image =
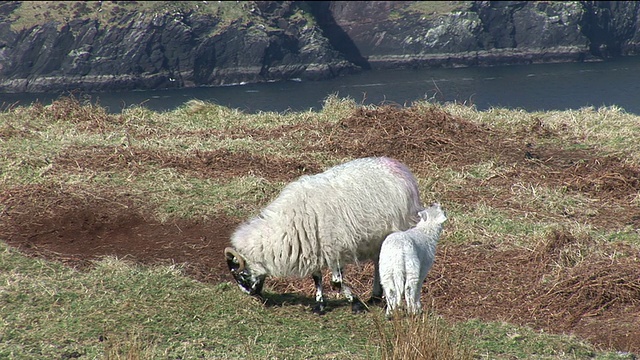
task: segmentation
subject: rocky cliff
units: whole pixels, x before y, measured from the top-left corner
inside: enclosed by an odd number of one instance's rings
[[[609,2],[449,1],[427,2],[405,1],[335,2],[331,1],[191,2],[27,2],[5,1],[0,4],[0,92],[37,92],[79,89],[88,91],[130,89],[150,89],[218,85],[233,83],[270,81],[297,78],[312,80],[329,78],[369,68],[496,65],[526,63],[599,60],[608,57],[640,54],[640,3],[627,1]]]
[[[83,2],[68,2],[64,10],[37,2],[26,4],[18,2],[5,2],[0,5],[0,92],[37,92],[78,89],[86,90],[149,89],[200,86],[247,82],[255,82],[299,78],[312,80],[332,77],[359,69],[331,47],[321,31],[295,2],[226,3],[221,6],[234,6],[237,15],[224,14],[217,3],[206,9],[197,9],[192,3],[166,4],[149,9],[136,9],[135,2],[123,2],[122,6],[89,2],[82,7]],[[27,5],[35,11],[48,11],[51,17],[61,18],[50,13],[54,10],[66,13],[70,16],[62,20],[48,20],[42,15],[40,23],[20,29],[12,28],[11,15]],[[107,19],[90,16],[97,12],[109,12]]]
[[[400,66],[464,66],[599,60],[608,57],[640,54],[640,2],[635,2],[517,1],[431,2],[433,4],[409,1],[377,1],[373,2],[318,2],[315,6],[316,13],[325,13],[331,16],[320,17],[320,26],[324,27],[330,35],[343,32],[353,45],[351,51],[367,61],[368,66],[375,68],[392,68]]]

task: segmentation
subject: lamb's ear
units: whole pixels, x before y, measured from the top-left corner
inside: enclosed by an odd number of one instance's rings
[[[442,209],[440,204],[439,203],[435,203],[426,210],[424,211],[428,213],[426,217],[427,218],[431,221],[436,222],[434,223],[440,224],[444,223],[447,219],[445,212]]]
[[[418,214],[421,221],[428,221],[430,216],[429,213],[428,209],[426,209],[419,211]]]
[[[227,262],[228,267],[231,272],[236,273],[243,271],[245,268],[245,262],[241,255],[231,247],[226,247],[224,252]]]

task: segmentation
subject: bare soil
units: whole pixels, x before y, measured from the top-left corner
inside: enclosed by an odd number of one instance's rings
[[[315,128],[311,123],[268,130],[238,129],[238,133],[260,138],[296,139],[302,129],[318,136],[307,140],[308,149],[348,157],[385,155],[404,161],[419,177],[429,177],[427,162],[456,170],[494,158],[510,169],[506,174],[470,183],[463,189],[446,189],[444,201],[452,201],[470,206],[480,202],[508,212],[526,212],[543,217],[533,206],[512,201],[512,184],[535,184],[582,194],[596,204],[588,211],[565,214],[568,220],[589,224],[603,230],[621,229],[629,225],[640,229],[640,210],[631,201],[640,189],[640,172],[618,158],[604,155],[592,149],[569,150],[540,144],[555,134],[541,123],[520,134],[505,134],[452,116],[437,109],[428,114],[387,106],[372,110],[363,108],[333,128]],[[603,245],[602,251],[587,253],[580,263],[573,260],[580,249],[588,248],[593,240],[576,238],[560,228],[532,249],[506,248],[475,242],[463,245],[444,244],[439,247],[435,264],[423,289],[423,302],[452,322],[475,318],[491,321],[505,321],[557,333],[571,333],[586,339],[603,349],[640,352],[640,253],[637,248],[620,244]],[[0,193],[0,202],[6,206],[0,217],[0,238],[27,254],[61,262],[80,269],[89,268],[94,260],[108,254],[146,264],[183,263],[188,275],[207,283],[230,281],[223,254],[231,233],[242,220],[222,215],[210,221],[176,219],[160,223],[126,193],[109,194],[103,189],[90,193],[84,189],[37,186],[12,187]],[[172,168],[193,176],[212,178],[256,174],[270,180],[289,181],[303,174],[313,174],[322,170],[322,166],[302,157],[292,160],[218,151],[170,155],[132,148],[125,152],[108,148],[73,148],[54,157],[52,171],[72,172],[75,167],[96,170],[130,168],[146,164]],[[271,279],[267,285],[273,292],[293,292],[312,299],[313,288],[311,279]],[[347,279],[365,299],[371,287],[372,264],[366,263],[347,267]],[[104,119],[88,119],[82,127],[99,129]]]

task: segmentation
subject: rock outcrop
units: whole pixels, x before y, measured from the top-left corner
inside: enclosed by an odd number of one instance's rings
[[[458,6],[445,13],[412,11],[413,1],[377,1],[364,3],[356,2],[318,2],[315,7],[317,13],[325,12],[332,15],[319,18],[321,27],[337,28],[354,43],[351,52],[367,60],[367,65],[373,68],[391,68],[413,66],[466,66],[600,60],[607,57],[638,54],[640,31],[640,2],[603,2],[494,1],[456,2]]]
[[[222,12],[222,5],[204,1],[198,6],[194,2],[151,8],[129,2],[73,2],[39,9],[44,13],[33,15],[20,10],[30,2],[5,1],[0,4],[0,92],[43,92],[81,89],[86,91],[172,88],[283,80],[296,78],[312,80],[329,78],[371,68],[483,66],[495,65],[600,60],[608,57],[640,55],[640,2],[616,1],[549,2],[545,1],[481,1],[427,2],[403,1],[338,2],[272,1],[223,3],[232,15]],[[27,15],[41,20],[29,22],[24,20]],[[110,14],[95,15],[102,10]]]
[[[62,23],[51,21],[18,31],[12,30],[9,21],[3,21],[20,3],[6,2],[0,5],[0,92],[40,92],[79,89],[88,91],[187,87],[249,82],[260,82],[296,78],[313,80],[327,78],[357,71],[358,67],[349,62],[338,52],[333,49],[318,27],[302,14],[296,3],[242,3],[237,6],[249,15],[223,24],[220,16],[172,9],[162,12],[126,12],[106,26],[95,19],[79,18]]]

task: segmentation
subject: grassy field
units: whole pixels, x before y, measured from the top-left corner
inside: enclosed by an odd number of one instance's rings
[[[49,358],[168,359],[217,358],[242,359],[416,359],[420,358],[495,359],[631,359],[638,354],[640,295],[640,251],[639,118],[615,107],[538,113],[499,109],[480,112],[468,106],[418,103],[408,108],[361,106],[352,100],[329,97],[320,112],[247,114],[213,104],[193,101],[174,111],[159,113],[136,107],[117,115],[107,114],[103,108],[65,97],[48,106],[13,107],[0,113],[0,358],[31,359]],[[385,321],[382,308],[372,308],[366,315],[352,315],[339,297],[330,301],[332,310],[320,318],[308,310],[313,294],[311,280],[273,279],[267,283],[267,295],[273,305],[266,306],[244,295],[228,280],[221,251],[235,225],[267,204],[287,182],[349,159],[371,155],[388,155],[402,160],[417,174],[424,202],[440,200],[449,216],[433,269],[423,289],[424,318]],[[365,296],[370,287],[370,267],[359,265],[346,278]],[[219,226],[219,237],[198,227],[205,222]],[[146,231],[153,235],[151,242],[133,246]],[[187,232],[204,241],[188,243]],[[171,256],[154,255],[166,246]],[[182,237],[165,235],[171,228]]]
[[[351,359],[422,359],[412,349],[431,349],[433,356],[424,358],[470,359],[472,353],[477,358],[506,358],[569,359],[589,358],[610,359],[631,359],[631,356],[596,351],[593,346],[575,337],[547,334],[509,324],[472,320],[451,324],[430,314],[417,321],[387,322],[378,308],[366,316],[355,316],[346,311],[333,311],[322,317],[312,314],[301,305],[266,308],[256,301],[252,301],[229,283],[213,285],[200,283],[184,275],[179,266],[161,266],[143,267],[112,258],[106,258],[96,263],[92,271],[80,272],[51,262],[28,258],[3,245],[0,254],[2,290],[2,312],[0,356],[4,358],[68,358],[147,359],[169,358],[288,359]]]

